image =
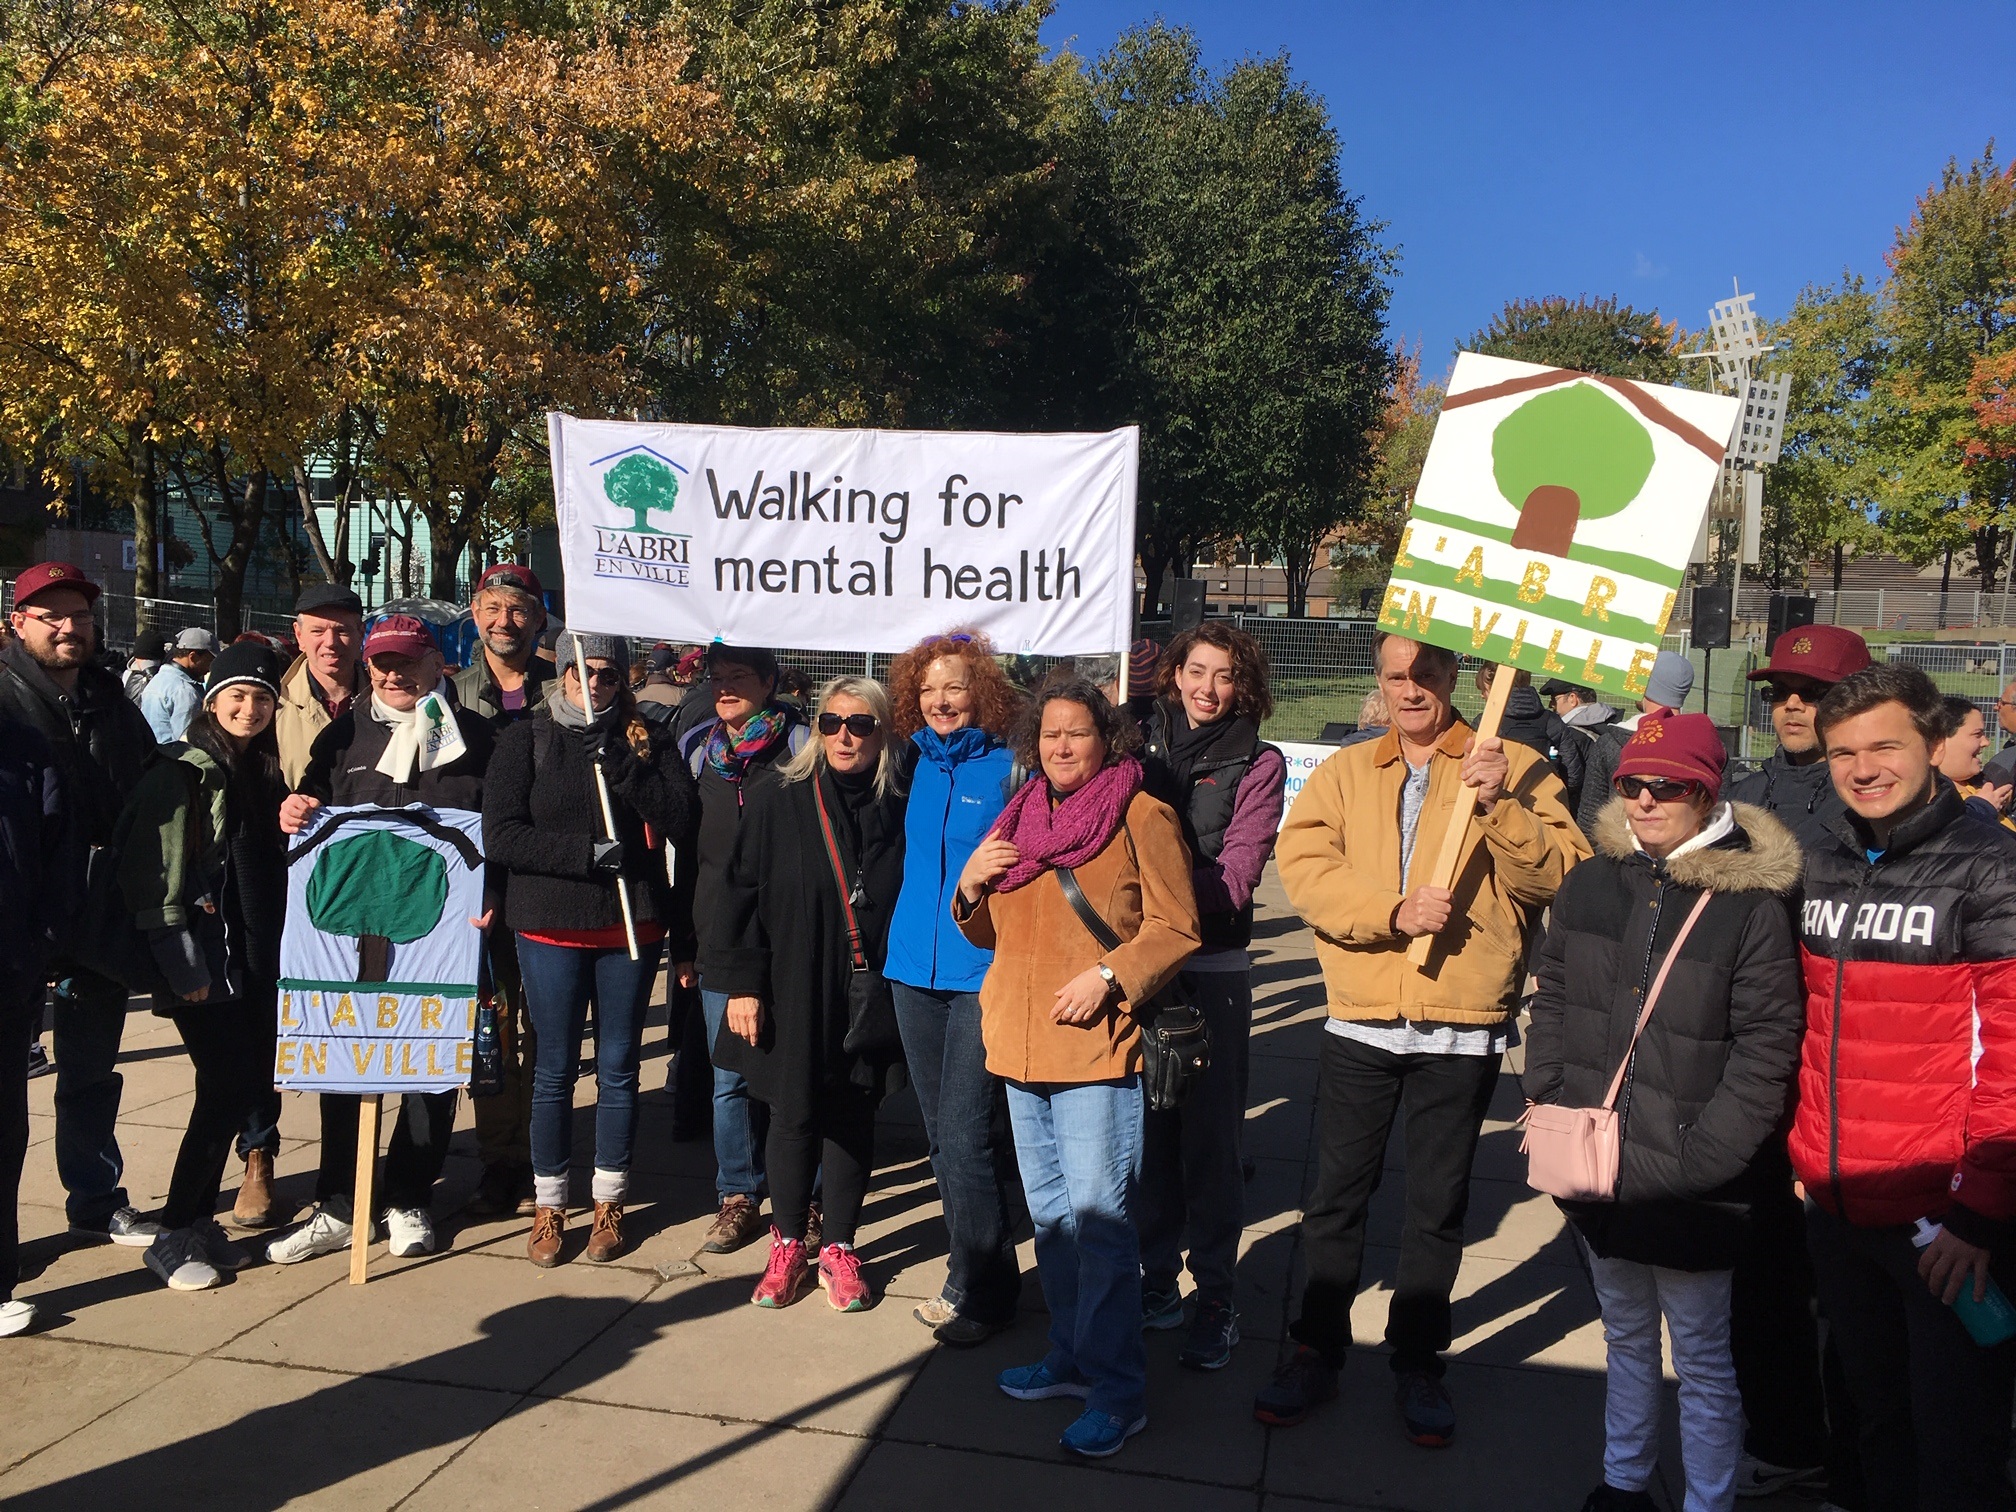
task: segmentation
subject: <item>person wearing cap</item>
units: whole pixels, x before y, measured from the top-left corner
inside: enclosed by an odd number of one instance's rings
[[[669,711],[681,702],[684,689],[676,679],[674,672],[677,654],[672,647],[663,642],[653,647],[647,658],[645,680],[636,695],[639,703],[655,704]]]
[[[1571,809],[1579,814],[1587,776],[1587,763],[1601,727],[1618,719],[1618,709],[1598,701],[1592,689],[1556,678],[1543,683],[1536,692],[1551,705],[1556,722],[1553,728],[1557,769],[1562,776]]]
[[[369,687],[358,659],[363,636],[363,604],[355,593],[339,585],[324,583],[306,587],[297,600],[293,632],[300,653],[283,677],[281,705],[275,723],[284,774],[291,785],[300,785],[314,740]]]
[[[122,684],[127,696],[137,704],[148,683],[168,658],[167,641],[162,631],[149,629],[140,631],[136,636],[132,654],[122,672]]]
[[[1803,1026],[1804,1004],[1787,900],[1798,888],[1803,858],[1791,831],[1762,809],[1722,800],[1725,747],[1707,715],[1646,716],[1619,755],[1611,800],[1595,823],[1593,858],[1571,872],[1553,901],[1547,935],[1535,962],[1537,981],[1522,1081],[1529,1103],[1601,1108],[1615,1078],[1627,1078],[1618,1185],[1611,1200],[1560,1202],[1586,1254],[1607,1340],[1606,1439],[1602,1485],[1584,1505],[1591,1512],[1651,1506],[1646,1490],[1658,1461],[1663,1398],[1662,1317],[1680,1384],[1680,1439],[1688,1512],[1725,1512],[1734,1505],[1744,1424],[1730,1341],[1732,1271],[1746,1247],[1751,1208],[1776,1177],[1765,1150],[1786,1111]],[[1664,977],[1651,1019],[1636,1033],[1647,994]]]
[[[1735,1268],[1733,1344],[1749,1427],[1738,1487],[1749,1496],[1829,1482],[1844,1506],[1857,1502],[1849,1404],[1828,1401],[1821,1342],[1814,1318],[1814,1280],[1803,1213],[1788,1160],[1780,1162],[1781,1181],[1754,1207],[1751,1248]],[[1815,720],[1820,701],[1842,680],[1872,663],[1863,637],[1835,626],[1815,625],[1791,629],[1778,636],[1766,664],[1747,675],[1764,684],[1779,747],[1752,772],[1728,784],[1732,800],[1762,807],[1784,822],[1807,848],[1822,844],[1847,809],[1830,778]]]
[[[705,942],[749,795],[782,780],[782,768],[811,738],[801,710],[777,697],[779,665],[770,650],[714,643],[707,649],[707,717],[685,729],[685,716],[699,690],[681,704],[679,747],[698,788],[699,818],[694,840],[693,895],[689,940]],[[719,1066],[713,1069],[713,1137],[720,1208],[702,1248],[710,1254],[740,1249],[759,1235],[767,1113],[751,1096],[747,1081],[738,1073]],[[728,994],[707,987],[707,960],[695,944],[670,941],[675,983],[698,981],[705,1048],[717,1043],[727,1014]],[[680,1053],[691,1054],[695,1036],[689,1028]]]
[[[1831,782],[1815,724],[1816,710],[1828,692],[1846,677],[1872,664],[1867,644],[1858,633],[1830,625],[1811,625],[1784,631],[1773,644],[1768,662],[1747,674],[1748,681],[1762,683],[1778,743],[1776,751],[1759,763],[1756,770],[1731,785],[1731,798],[1769,809],[1805,841],[1819,842],[1846,808]]]
[[[641,1038],[664,939],[676,927],[662,850],[665,838],[690,832],[698,805],[693,781],[668,732],[638,717],[627,682],[627,646],[621,638],[567,632],[559,640],[560,673],[537,715],[502,732],[484,789],[484,850],[505,873],[527,1013],[536,1031],[530,1142],[536,1207],[526,1255],[538,1267],[561,1261],[572,1150],[573,1101],[587,1005],[596,1003],[596,1101],[592,1183],[593,1219],[583,1258],[599,1264],[619,1255],[635,1128]],[[600,786],[606,785],[609,825],[606,829]]]
[[[97,586],[70,562],[44,562],[21,573],[15,581],[10,640],[0,652],[0,712],[37,732],[49,747],[70,818],[55,884],[69,899],[84,897],[88,864],[94,849],[108,846],[125,802],[155,757],[156,740],[140,710],[125,696],[118,677],[95,664]],[[158,1229],[131,1206],[122,1183],[123,1160],[115,1134],[123,1083],[116,1066],[125,1022],[128,990],[77,955],[85,930],[81,907],[65,915],[50,968],[55,981],[54,1044],[57,1061],[55,1150],[71,1231],[133,1247],[149,1245]]]
[[[316,736],[298,790],[281,805],[281,827],[291,835],[304,827],[315,809],[327,804],[401,807],[413,804],[481,813],[483,785],[495,738],[487,721],[453,704],[438,645],[423,622],[405,615],[389,615],[377,622],[362,647],[370,694],[344,711]],[[446,1159],[458,1095],[451,1091],[404,1095],[390,1144],[381,1192],[392,1253],[402,1256],[430,1253],[437,1245],[428,1204]],[[317,1209],[302,1226],[272,1242],[267,1255],[277,1263],[292,1263],[348,1249],[351,1239],[360,1099],[353,1095],[321,1094],[321,1156],[316,1189]],[[422,699],[433,692],[449,703],[456,737],[437,743],[424,738]]]
[[[155,1010],[175,1023],[195,1072],[195,1096],[145,1265],[171,1289],[212,1288],[249,1257],[223,1233],[214,1218],[225,1165],[255,1099],[272,1085],[280,943],[285,914],[286,872],[278,809],[286,794],[273,729],[281,673],[278,658],[266,645],[239,642],[214,657],[185,743],[169,744],[129,800],[118,845],[120,898],[149,947],[162,986],[153,993]]]
[[[488,935],[487,950],[503,1033],[503,1088],[494,1096],[471,1100],[483,1175],[465,1211],[483,1217],[530,1212],[532,1193],[530,1126],[535,1036],[525,1008],[514,935],[508,917],[508,898],[500,896],[500,913]],[[477,656],[451,680],[461,707],[488,721],[496,732],[536,714],[555,675],[555,664],[538,654],[547,619],[542,584],[528,566],[499,562],[479,576],[470,606],[479,641]]]
[[[1661,713],[1679,711],[1692,690],[1695,672],[1690,659],[1676,652],[1661,650],[1656,657],[1634,715],[1596,728],[1586,755],[1581,794],[1574,814],[1585,835],[1590,834],[1612,796],[1611,783],[1622,748],[1644,719]]]
[[[210,631],[193,626],[178,633],[170,647],[170,659],[150,681],[138,704],[157,740],[164,744],[181,740],[202,701],[206,677],[219,645]]]
[[[2016,1277],[2016,877],[2003,832],[1972,817],[1939,769],[1949,719],[1937,688],[1920,668],[1891,661],[1847,674],[1821,701],[1812,722],[1843,809],[1806,848],[1800,929],[1807,1017],[1789,1155],[1806,1194],[1806,1234],[1821,1306],[1855,1416],[1862,1505],[1872,1512],[2016,1507],[2010,1476],[2012,1399],[2016,1397],[2016,1344],[1977,1341],[1955,1303],[1979,1304]]]
[[[1342,748],[1308,776],[1276,843],[1277,869],[1292,905],[1313,929],[1329,1005],[1317,1075],[1317,1171],[1301,1229],[1308,1276],[1291,1334],[1299,1346],[1255,1397],[1254,1416],[1268,1425],[1291,1426],[1337,1394],[1337,1375],[1353,1342],[1352,1310],[1362,1273],[1370,1201],[1381,1180],[1389,1134],[1404,1104],[1408,1154],[1405,1224],[1386,1330],[1403,1430],[1419,1446],[1446,1445],[1456,1430],[1456,1410],[1443,1380],[1473,1160],[1525,979],[1526,921],[1550,902],[1566,873],[1590,851],[1566,807],[1558,777],[1524,745],[1475,737],[1452,706],[1459,659],[1448,650],[1385,634],[1375,646],[1375,663],[1393,724],[1378,740]],[[1429,882],[1459,803],[1475,814],[1451,888]],[[1426,970],[1414,968],[1407,953],[1419,936],[1433,937]]]

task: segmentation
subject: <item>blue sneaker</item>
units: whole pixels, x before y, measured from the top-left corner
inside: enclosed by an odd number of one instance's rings
[[[1088,1458],[1103,1458],[1117,1453],[1131,1436],[1145,1429],[1147,1422],[1146,1414],[1130,1422],[1118,1416],[1088,1409],[1066,1429],[1060,1439],[1060,1446]]]
[[[1180,1290],[1174,1287],[1165,1292],[1143,1287],[1142,1326],[1144,1330],[1174,1330],[1184,1327],[1184,1307]]]
[[[1079,1380],[1060,1379],[1050,1372],[1045,1361],[1033,1365],[1008,1368],[997,1377],[997,1385],[1003,1393],[1016,1400],[1035,1401],[1061,1397],[1088,1398],[1089,1383]]]

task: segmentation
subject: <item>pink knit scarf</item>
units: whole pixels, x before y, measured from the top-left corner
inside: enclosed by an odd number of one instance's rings
[[[1092,779],[1051,807],[1049,783],[1039,774],[1026,782],[1007,804],[991,833],[1016,845],[1019,857],[993,889],[998,892],[1010,892],[1027,884],[1052,867],[1077,868],[1103,851],[1121,826],[1128,804],[1142,786],[1143,770],[1139,760],[1129,755],[1099,771]]]

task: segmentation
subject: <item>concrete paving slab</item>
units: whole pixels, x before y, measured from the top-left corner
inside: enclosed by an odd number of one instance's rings
[[[1256,1494],[1129,1473],[1125,1464],[1134,1447],[1108,1461],[1066,1463],[1061,1450],[1043,1459],[1026,1459],[884,1442],[873,1449],[835,1507],[837,1512],[917,1512],[921,1508],[958,1507],[963,1512],[1026,1512],[1036,1507],[1069,1508],[1096,1506],[1103,1512],[1255,1512]]]
[[[11,1468],[35,1452],[88,1426],[91,1422],[184,1368],[187,1362],[176,1356],[78,1343],[33,1333],[8,1340],[3,1351],[7,1369],[0,1373],[0,1469]]]
[[[172,1512],[238,1512],[281,1507],[390,1508],[513,1403],[509,1395],[202,1359],[0,1477],[0,1499],[14,1512],[70,1512],[127,1505]]]
[[[1254,1177],[1245,1186],[1244,1227],[1275,1231],[1294,1229],[1299,1224],[1310,1165],[1303,1159],[1278,1159],[1256,1156]]]

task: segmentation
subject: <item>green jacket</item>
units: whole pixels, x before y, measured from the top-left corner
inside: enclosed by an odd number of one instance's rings
[[[504,709],[501,692],[492,676],[482,647],[477,644],[471,664],[456,674],[451,680],[457,701],[463,709],[483,719],[499,730],[521,718],[530,717],[545,699],[556,673],[555,663],[535,653],[526,669],[525,693],[526,701],[522,711],[508,712]]]
[[[197,899],[214,895],[223,877],[225,859],[227,774],[207,752],[179,741],[160,747],[161,757],[147,769],[127,802],[119,824],[124,833],[117,837],[120,890],[139,930],[192,927]]]

